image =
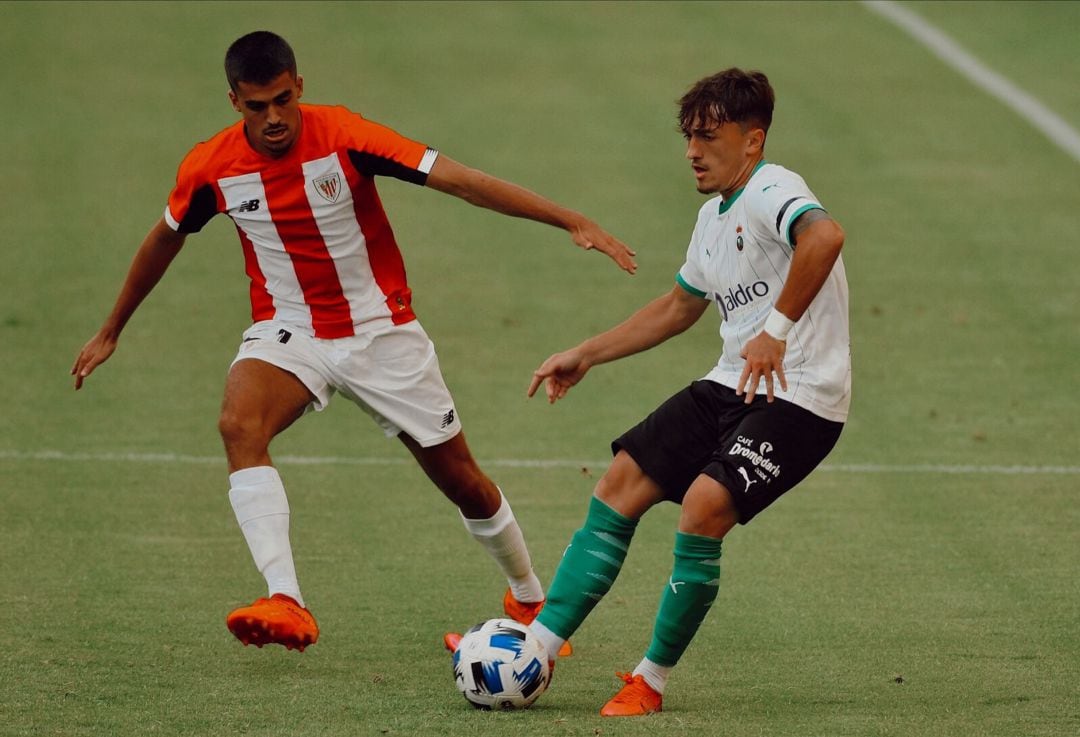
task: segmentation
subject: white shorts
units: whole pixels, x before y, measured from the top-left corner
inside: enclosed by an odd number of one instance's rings
[[[393,325],[361,335],[335,339],[313,338],[283,323],[272,321],[257,322],[245,331],[234,363],[244,359],[259,359],[292,373],[316,396],[309,409],[323,411],[335,391],[348,398],[370,415],[390,438],[404,431],[425,448],[449,441],[461,431],[461,424],[448,389],[441,374],[434,346],[419,322],[415,320],[402,325]]]

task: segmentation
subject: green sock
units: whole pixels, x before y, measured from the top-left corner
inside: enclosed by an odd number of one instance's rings
[[[537,620],[556,635],[566,639],[576,630],[603,596],[609,591],[622,565],[637,524],[636,520],[625,517],[595,497],[592,496],[584,526],[575,533],[561,560],[547,594],[546,602]]]
[[[686,649],[718,594],[722,540],[698,535],[676,532],[673,571],[663,594],[655,622],[652,641],[645,658],[663,666],[674,666]]]

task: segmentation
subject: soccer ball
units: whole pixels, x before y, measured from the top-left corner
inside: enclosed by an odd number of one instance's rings
[[[546,689],[550,681],[550,669],[546,650],[542,642],[524,625],[510,619],[496,618],[477,624],[465,633],[452,660],[456,687],[474,707],[480,709],[520,709],[529,707]]]

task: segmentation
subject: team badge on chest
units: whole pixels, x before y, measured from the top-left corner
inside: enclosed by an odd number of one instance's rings
[[[336,203],[340,195],[342,187],[339,173],[336,172],[331,174],[319,177],[313,180],[313,184],[317,193],[326,201],[332,203]]]

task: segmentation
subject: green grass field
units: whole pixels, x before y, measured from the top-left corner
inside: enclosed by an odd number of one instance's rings
[[[879,16],[854,3],[356,3],[4,3],[0,3],[2,114],[0,366],[0,735],[706,735],[959,737],[1080,735],[1080,471],[1080,298],[1076,287],[1078,164]],[[455,691],[440,635],[500,613],[501,577],[404,451],[343,400],[294,427],[273,446],[292,501],[294,550],[306,597],[324,632],[306,654],[240,647],[223,626],[226,612],[264,592],[228,505],[226,471],[215,426],[225,372],[248,320],[246,281],[233,227],[221,217],[196,236],[125,332],[119,351],[76,395],[67,370],[109,309],[136,246],[161,212],[183,153],[233,120],[220,61],[230,41],[257,27],[279,31],[296,47],[308,101],[343,103],[465,162],[521,183],[584,211],[638,249],[639,273],[630,278],[550,228],[502,217],[392,180],[380,188],[405,255],[419,315],[436,344],[474,452],[511,497],[545,583],[580,519],[613,437],[714,363],[719,351],[715,313],[669,345],[597,370],[558,407],[523,397],[532,369],[548,355],[614,323],[673,284],[699,205],[676,126],[674,101],[695,79],[733,64],[767,71],[779,96],[767,157],[800,172],[848,233],[845,257],[851,287],[855,397],[851,419],[827,466],[726,544],[720,600],[669,684],[664,713],[640,720],[602,720],[596,712],[647,647],[655,606],[668,572],[677,509],[670,504],[645,518],[616,588],[575,636],[576,656],[560,662],[553,688],[527,713],[474,713]],[[913,9],[1080,128],[1079,3],[914,3]]]

